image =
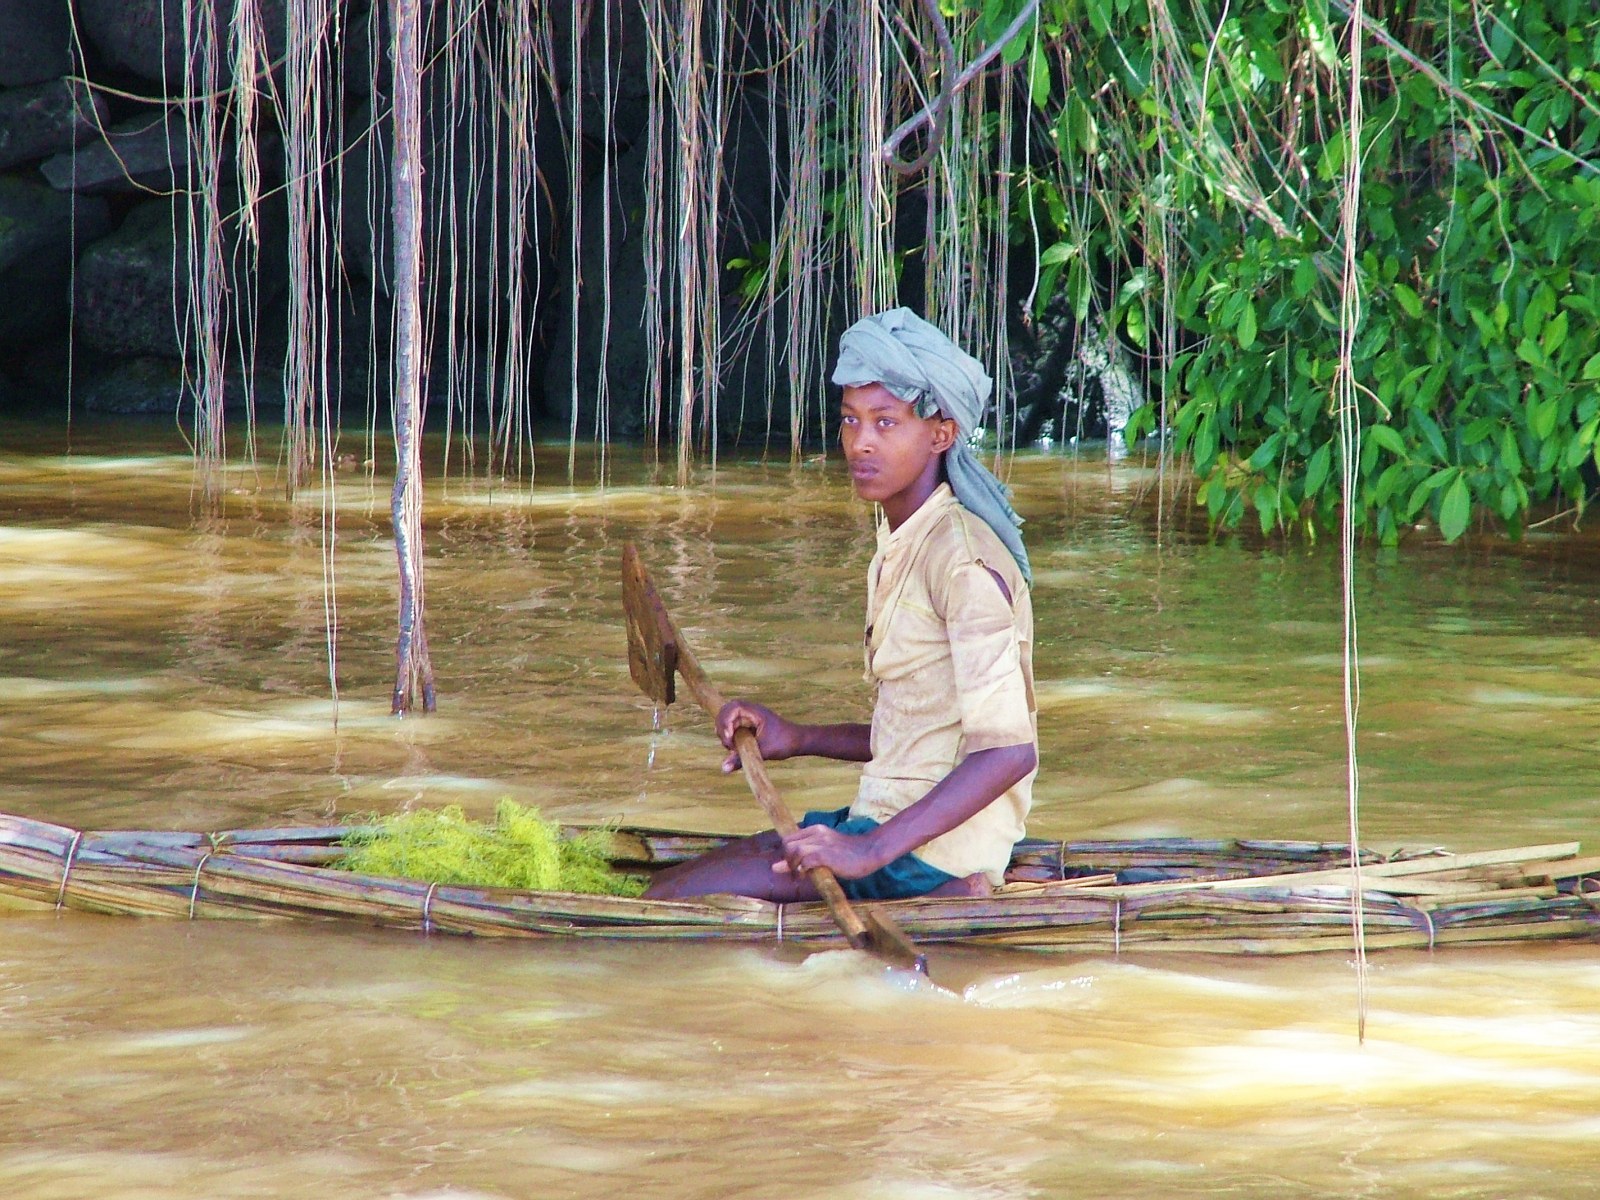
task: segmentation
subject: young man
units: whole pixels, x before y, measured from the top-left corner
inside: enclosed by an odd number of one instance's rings
[[[812,755],[865,763],[857,798],[847,810],[807,813],[796,836],[784,840],[770,830],[660,873],[646,895],[669,899],[724,891],[785,902],[817,898],[805,872],[828,866],[850,898],[868,900],[931,894],[982,895],[1002,879],[1013,845],[1023,834],[1037,760],[1029,564],[1004,490],[964,443],[981,416],[993,385],[980,365],[935,328],[903,307],[863,319],[844,333],[833,382],[842,386],[841,441],[856,495],[881,507],[877,552],[869,570],[865,643],[868,680],[877,688],[871,725],[794,723],[749,700],[730,700],[715,722],[723,744],[732,747],[735,728],[750,727],[767,759]],[[729,755],[722,770],[738,770],[738,755]]]

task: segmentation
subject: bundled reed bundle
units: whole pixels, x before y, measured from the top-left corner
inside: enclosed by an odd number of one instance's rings
[[[785,941],[811,947],[839,944],[839,933],[821,904],[778,905],[734,896],[685,902],[430,883],[334,870],[355,827],[340,825],[197,833],[153,831],[86,832],[0,813],[0,901],[10,907],[146,916],[341,919],[402,929],[495,936]],[[1024,842],[1017,848],[1009,883],[987,898],[906,899],[890,906],[901,927],[919,943],[973,945],[1093,954],[1140,951],[1266,954],[1350,951],[1351,868],[1343,845],[1284,841],[1154,839],[1110,842]],[[1362,853],[1363,929],[1368,948],[1429,947],[1594,936],[1600,929],[1600,857],[1580,857],[1576,842],[1459,854],[1430,849],[1382,856]],[[613,866],[643,873],[691,857],[725,840],[713,835],[624,828],[611,832]]]

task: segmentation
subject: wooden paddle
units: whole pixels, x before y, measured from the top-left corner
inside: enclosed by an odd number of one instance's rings
[[[629,542],[623,552],[622,576],[630,674],[644,693],[661,706],[670,705],[675,700],[675,676],[681,675],[695,700],[714,719],[725,703],[724,697],[713,687],[658,593],[634,546]],[[874,954],[896,966],[927,974],[926,958],[889,916],[869,906],[859,911],[851,905],[831,870],[816,867],[807,873],[851,947]],[[754,731],[741,727],[735,731],[735,746],[749,787],[779,834],[787,837],[799,828],[770,779]]]

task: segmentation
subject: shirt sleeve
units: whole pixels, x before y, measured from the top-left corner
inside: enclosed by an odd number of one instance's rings
[[[948,581],[945,616],[961,720],[964,753],[1035,742],[1035,733],[1020,656],[1020,649],[1013,610],[993,576],[982,563],[969,563],[957,568]]]

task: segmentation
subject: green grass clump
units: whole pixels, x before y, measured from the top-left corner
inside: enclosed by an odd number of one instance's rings
[[[635,896],[643,891],[645,880],[617,872],[609,862],[611,835],[605,828],[564,837],[558,823],[544,819],[537,810],[505,798],[498,803],[492,825],[470,819],[456,804],[439,809],[419,809],[375,817],[343,840],[349,852],[335,864],[342,869],[378,876],[407,878],[431,883]]]

